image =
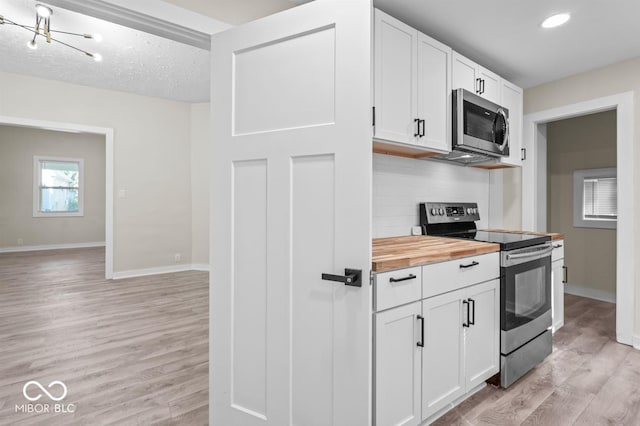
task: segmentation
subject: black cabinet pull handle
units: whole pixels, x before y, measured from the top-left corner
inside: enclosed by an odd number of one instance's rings
[[[362,287],[362,270],[360,270],[345,268],[345,276],[323,273],[322,274],[322,280],[332,281],[344,283],[345,285],[358,287]]]
[[[479,262],[475,261],[474,261],[469,264],[463,265],[465,264],[461,264],[458,266],[462,269],[470,268],[475,266],[479,265]]]
[[[525,161],[526,159],[526,148],[521,148],[521,161]]]
[[[465,324],[464,320],[462,326],[465,327],[469,327],[470,324],[469,323],[470,314],[469,307],[469,303],[467,300],[463,300],[463,302],[462,302],[466,307],[466,316],[467,320]]]
[[[392,277],[388,280],[393,283],[405,281],[415,279],[417,278],[417,276],[413,274],[410,274],[409,276],[401,278],[394,278]]]
[[[563,247],[563,244],[557,243],[559,244],[554,244],[553,247],[554,249]]]
[[[420,315],[417,315],[417,319],[421,322],[421,341],[419,342],[417,342],[417,346],[420,347],[424,347],[424,317]]]
[[[568,283],[568,267],[563,265],[562,267],[564,272],[564,275],[562,283]]]
[[[485,92],[485,80],[483,79],[481,79],[481,94],[484,94]]]
[[[477,94],[481,94],[481,80],[480,78],[476,78],[476,92]]]
[[[426,121],[423,119],[421,119],[419,125],[419,129],[420,137],[424,137],[425,135],[425,125]],[[420,126],[421,124],[421,128]]]
[[[472,309],[471,318],[473,319],[468,319],[468,324],[471,325],[475,325],[475,300],[470,298],[468,300],[471,305],[471,311]]]
[[[414,122],[416,125],[416,132],[414,133],[414,137],[419,137],[420,135],[420,121],[422,121],[418,118],[416,118],[415,117]]]

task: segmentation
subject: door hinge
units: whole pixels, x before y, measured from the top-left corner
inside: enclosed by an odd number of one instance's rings
[[[526,148],[521,148],[521,161],[525,161],[526,159]]]

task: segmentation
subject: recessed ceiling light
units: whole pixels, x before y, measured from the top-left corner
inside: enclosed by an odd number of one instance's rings
[[[566,13],[561,13],[549,17],[542,22],[541,26],[544,28],[553,28],[565,24],[570,18],[570,14]]]

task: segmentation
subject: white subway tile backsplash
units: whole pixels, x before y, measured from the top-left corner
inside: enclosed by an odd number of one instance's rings
[[[373,238],[406,235],[411,235],[411,227],[419,224],[418,204],[425,201],[444,202],[454,201],[467,202],[477,202],[479,206],[481,221],[477,223],[479,227],[487,227],[489,211],[489,171],[433,161],[418,160],[384,155],[373,154],[373,198],[372,202],[373,212]]]

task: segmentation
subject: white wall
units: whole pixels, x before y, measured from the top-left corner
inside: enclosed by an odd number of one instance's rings
[[[373,238],[407,235],[411,235],[411,227],[419,224],[418,203],[427,201],[440,202],[478,202],[481,220],[477,224],[479,228],[488,228],[489,206],[489,171],[428,160],[420,160],[376,154],[373,155]]]
[[[181,253],[181,263],[191,264],[192,238],[190,148],[190,104],[159,99],[7,73],[0,73],[0,115],[103,127],[114,128],[114,272],[176,265],[174,254]],[[126,198],[117,198],[118,190],[126,190]]]
[[[211,167],[211,150],[210,103],[201,103],[191,105],[191,173],[192,195],[192,263],[199,266],[209,265],[209,210]]]
[[[105,243],[105,138],[101,135],[71,133],[12,126],[0,126],[0,201],[0,250],[5,249],[53,245],[87,243]],[[81,158],[84,162],[84,199],[83,216],[75,217],[33,217],[34,165],[34,156]]]

